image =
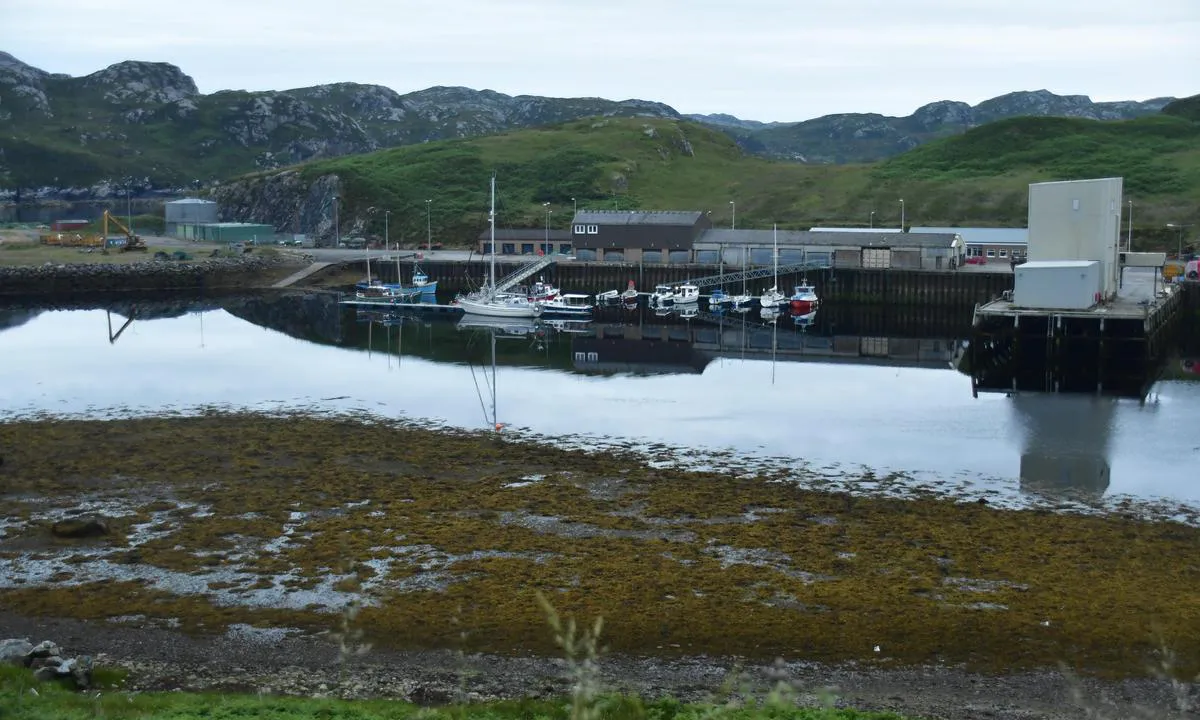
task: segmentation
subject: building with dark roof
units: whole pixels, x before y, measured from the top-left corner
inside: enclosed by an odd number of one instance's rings
[[[509,255],[532,255],[540,251],[545,254],[570,254],[572,250],[572,236],[569,230],[547,230],[543,228],[513,228],[509,229],[495,229],[495,241],[500,254]],[[490,255],[490,246],[491,232],[490,228],[480,233],[478,240],[478,246],[481,253]]]
[[[569,230],[550,230],[550,252],[573,253],[579,260],[652,264],[714,264],[761,266],[773,263],[776,234],[773,230],[713,228],[708,214],[700,211],[585,211],[576,212]],[[778,260],[781,265],[809,261],[847,268],[953,269],[961,265],[966,253],[963,237],[953,231],[938,233],[843,229],[806,231],[778,230]],[[535,254],[545,242],[545,229],[496,230],[498,254]],[[488,253],[488,231],[480,235],[480,251]]]
[[[963,238],[967,257],[982,257],[988,262],[1000,262],[1007,263],[1013,260],[1024,260],[1027,252],[1029,233],[1028,228],[928,227],[913,227],[909,230],[914,233],[945,233],[958,234]]]

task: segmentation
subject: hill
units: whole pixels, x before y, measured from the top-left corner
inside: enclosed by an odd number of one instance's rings
[[[383,211],[389,212],[390,239],[410,243],[425,239],[426,213],[436,239],[455,244],[468,243],[487,225],[487,180],[494,169],[499,177],[499,227],[543,227],[549,207],[551,228],[567,227],[574,207],[711,210],[714,225],[731,222],[731,200],[736,203],[738,227],[769,227],[773,221],[790,226],[869,224],[873,209],[877,226],[899,224],[899,198],[904,198],[908,222],[926,225],[1024,225],[1028,182],[1109,175],[1125,175],[1129,194],[1138,203],[1137,222],[1149,230],[1196,215],[1200,192],[1200,125],[1177,117],[1163,116],[1119,123],[1049,118],[1002,121],[936,142],[878,165],[809,165],[747,156],[726,133],[690,121],[664,118],[584,120],[481,138],[433,143],[311,163],[277,172],[261,173],[226,184],[215,193],[227,218],[271,223],[283,230],[328,236],[332,229],[333,195],[341,194],[341,232],[383,236]]]
[[[517,96],[459,87],[436,87],[402,95],[382,86],[345,83],[266,92],[231,90],[201,95],[194,81],[178,67],[165,63],[125,61],[83,77],[47,73],[0,51],[0,199],[15,196],[15,188],[25,189],[25,196],[110,197],[132,187],[136,196],[152,189],[195,189],[241,173],[279,168],[306,161],[447,139],[479,136],[597,116],[684,119],[674,108],[653,101]],[[866,113],[830,116],[796,123],[763,123],[720,114],[691,117],[730,136],[747,152],[768,157],[823,163],[858,162],[880,159],[999,118],[1017,115],[1057,115],[1101,119],[1125,119],[1158,111],[1170,98],[1138,102],[1094,103],[1085,96],[1060,96],[1041,91],[1009,94],[974,106],[948,101],[929,104],[904,119]]]

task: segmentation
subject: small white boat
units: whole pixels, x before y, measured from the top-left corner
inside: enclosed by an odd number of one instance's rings
[[[616,304],[620,302],[621,294],[617,289],[612,289],[597,294],[596,299],[598,304]]]
[[[471,296],[461,296],[454,302],[467,313],[493,317],[520,318],[534,318],[540,316],[542,311],[542,304],[529,301],[527,297],[516,295],[494,295],[485,292]]]
[[[561,294],[559,289],[540,279],[528,288],[526,295],[531,302],[542,302],[555,299]]]
[[[595,306],[589,302],[590,296],[585,294],[566,293],[540,303],[543,315],[570,316],[591,316]]]
[[[740,294],[736,295],[728,296],[724,303],[737,309],[749,309],[754,303],[755,299],[753,296],[746,294]]]
[[[689,284],[685,284],[675,287],[673,293],[674,303],[677,305],[698,303],[700,295],[698,286]]]
[[[653,307],[659,307],[673,305],[675,301],[675,294],[670,285],[661,284],[655,286],[655,290],[650,296],[650,305]]]
[[[639,297],[639,293],[636,289],[634,280],[629,280],[626,290],[621,293],[621,300],[625,303],[636,303]]]

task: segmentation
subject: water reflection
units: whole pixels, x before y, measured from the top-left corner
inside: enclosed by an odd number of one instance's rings
[[[1177,472],[1200,451],[1195,441],[1179,440],[1178,430],[1200,422],[1200,383],[1166,382],[1155,387],[1161,402],[1093,401],[1090,397],[971,395],[970,377],[953,369],[963,348],[954,317],[933,317],[886,308],[823,307],[811,319],[782,315],[772,325],[754,312],[660,316],[649,310],[598,312],[593,321],[520,321],[372,312],[337,306],[337,295],[299,292],[189,300],[144,298],[101,309],[0,307],[0,413],[36,410],[103,413],[103,409],[130,406],[149,412],[225,403],[245,408],[300,407],[359,410],[437,420],[458,427],[518,426],[556,437],[612,437],[657,442],[701,451],[730,449],[763,457],[779,457],[837,478],[861,466],[910,474],[915,481],[986,485],[1016,496],[1168,495],[1200,499],[1200,487]],[[109,344],[111,331],[132,320],[116,342]],[[96,366],[104,366],[106,383],[94,382]]]
[[[1110,397],[1022,393],[1009,398],[1018,423],[1025,430],[1020,466],[1020,486],[1023,491],[1066,498],[1095,499],[1101,497],[1109,487],[1111,478],[1110,445],[1118,399]]]

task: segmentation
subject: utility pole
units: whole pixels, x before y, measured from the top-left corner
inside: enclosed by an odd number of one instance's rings
[[[735,201],[731,200],[729,203],[731,207],[731,230],[736,230],[736,206]]]
[[[431,199],[426,199],[425,202],[427,210],[427,252],[432,253],[431,227]]]
[[[1127,240],[1126,251],[1131,252],[1132,225],[1133,213],[1133,203],[1131,199],[1128,202],[1129,211],[1127,235]]]
[[[901,223],[900,230],[902,233],[905,232],[905,206],[903,198],[899,199],[901,214]]]

